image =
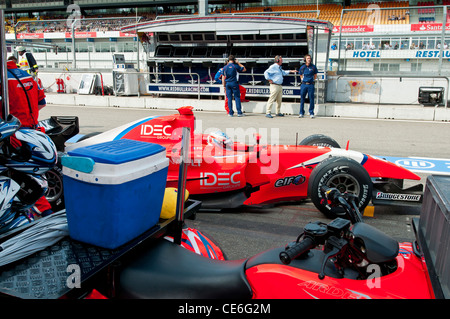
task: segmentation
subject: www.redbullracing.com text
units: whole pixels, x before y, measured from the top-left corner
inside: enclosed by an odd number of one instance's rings
[[[271,313],[271,305],[267,303],[229,303],[209,305],[196,305],[185,303],[178,306],[178,314],[183,314],[190,315],[194,314],[199,315],[203,315],[206,317],[217,315],[243,315],[254,314],[258,315]]]

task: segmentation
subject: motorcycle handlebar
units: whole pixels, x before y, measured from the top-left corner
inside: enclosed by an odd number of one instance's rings
[[[290,247],[286,250],[280,253],[279,257],[282,263],[288,265],[294,259],[295,259],[307,251],[315,247],[315,241],[310,237],[306,237],[306,238]]]
[[[354,223],[363,221],[357,206],[355,204],[355,199],[357,198],[354,194],[350,194],[346,193],[345,196],[339,190],[335,188],[331,188],[324,186],[322,186],[321,190],[324,194],[325,198],[336,205],[341,206],[347,213],[350,219]]]

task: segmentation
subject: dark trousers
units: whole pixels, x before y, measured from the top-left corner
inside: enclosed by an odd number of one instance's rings
[[[226,82],[226,95],[228,100],[228,104],[229,114],[232,115],[234,114],[232,106],[233,95],[235,101],[237,113],[242,115],[240,96],[239,82]]]
[[[300,106],[300,110],[299,114],[304,116],[304,105],[306,94],[308,94],[309,100],[310,101],[309,112],[310,115],[314,115],[314,99],[315,89],[314,84],[302,84],[301,86],[300,93],[301,99]]]

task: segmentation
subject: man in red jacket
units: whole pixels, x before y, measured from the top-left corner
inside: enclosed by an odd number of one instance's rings
[[[14,57],[9,57],[7,63],[8,74],[9,112],[20,120],[22,127],[36,129],[38,124],[39,110],[43,108],[46,104],[44,91],[38,85],[31,75],[17,67],[17,59]],[[46,216],[52,213],[51,206],[47,199],[43,195],[35,204],[33,210],[35,217]],[[1,118],[5,118],[4,113]]]
[[[9,108],[9,112],[21,121],[22,127],[31,128],[36,128],[38,122],[39,110],[43,108],[46,104],[44,91],[38,85],[31,75],[17,67],[16,61],[15,57],[10,57],[7,62],[8,76]]]

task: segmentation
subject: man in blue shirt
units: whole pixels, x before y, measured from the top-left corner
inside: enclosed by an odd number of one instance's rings
[[[304,105],[306,94],[307,92],[310,100],[309,113],[311,118],[314,118],[314,95],[315,90],[314,83],[317,78],[318,71],[315,65],[311,63],[311,57],[309,54],[304,56],[305,62],[300,68],[299,73],[302,79],[300,93],[301,98],[300,107],[299,117],[302,118],[304,117]]]
[[[233,111],[232,104],[233,94],[234,96],[238,117],[244,116],[241,109],[240,92],[238,80],[238,72],[245,72],[246,68],[232,55],[230,55],[228,59],[228,64],[224,66],[223,71],[223,81],[224,87],[226,91],[226,96],[228,100],[228,107],[229,111],[228,115],[232,117],[234,113]]]
[[[239,84],[240,95],[240,99],[241,103],[244,102],[248,102],[250,101],[246,99],[246,90],[243,86]],[[222,84],[223,67],[219,69],[215,75],[215,84]],[[228,99],[225,95],[225,109],[227,113],[228,114],[229,114]]]
[[[273,118],[271,114],[271,110],[272,106],[275,101],[277,102],[276,107],[276,116],[285,116],[281,113],[282,91],[282,85],[284,76],[288,74],[297,72],[297,70],[292,70],[286,71],[281,68],[283,61],[281,56],[277,55],[274,59],[274,63],[264,72],[265,79],[270,83],[270,94],[269,99],[266,106],[266,117]]]

